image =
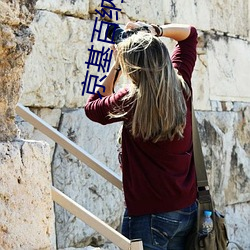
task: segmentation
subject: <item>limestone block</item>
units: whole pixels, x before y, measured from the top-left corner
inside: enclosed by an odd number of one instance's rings
[[[121,249],[119,248],[113,244],[109,243],[106,243],[102,246],[98,247],[86,246],[88,247],[78,248],[72,247],[61,249],[57,249],[60,250],[102,250],[100,249],[105,250],[117,250]]]
[[[58,0],[54,1],[46,0],[38,0],[36,4],[36,9],[43,10],[45,10],[53,12],[60,14],[66,15],[70,15],[78,17],[83,17],[89,14],[89,0],[74,0],[70,1],[66,0]]]
[[[21,117],[17,116],[16,119],[16,123],[20,131],[20,137],[23,139],[41,141],[46,141],[50,146],[50,150],[51,162],[53,157],[55,146],[55,142],[51,139],[45,135],[28,122],[24,121]],[[32,108],[31,111],[33,112],[44,121],[46,122],[51,126],[56,129],[58,129],[61,115],[61,110],[59,109],[52,109],[46,108],[40,109]]]
[[[95,16],[93,17],[103,18],[108,21],[123,24],[125,24],[124,19],[126,14],[124,12],[123,7],[123,3],[121,3],[121,0],[114,0],[110,1],[102,0],[90,0],[89,3],[89,11],[91,14],[95,14]],[[107,12],[105,13],[104,11],[103,13],[103,9]],[[102,15],[99,14],[102,13]]]
[[[0,215],[0,249],[55,249],[55,238],[54,223],[53,204],[51,194],[51,172],[49,162],[49,147],[45,142],[25,141],[16,141],[12,143],[0,143]]]
[[[237,131],[241,131],[237,135],[238,142],[242,148],[244,148],[247,154],[250,155],[250,137],[249,133],[250,125],[250,105],[248,104],[241,108],[242,109],[238,111],[238,116],[237,118],[238,120],[236,128]],[[234,107],[237,108],[237,107],[238,106]]]
[[[121,191],[117,189],[96,173],[65,150],[58,146],[56,150],[53,165],[53,169],[54,185],[60,190],[84,207],[116,229],[120,224],[124,203]],[[65,112],[61,120],[61,126],[60,131],[69,138],[97,159],[105,164],[120,175],[120,169],[117,156],[117,144],[116,146],[117,133],[121,124],[116,124],[104,126],[94,123],[85,117],[84,109],[73,111]],[[92,244],[97,246],[104,243],[104,239],[92,229],[84,223],[58,206],[56,206],[56,217],[58,248],[77,247],[83,247]]]
[[[248,37],[249,28],[247,27],[248,19],[248,9],[249,1],[227,0],[212,0],[211,3],[211,9],[210,13],[211,17],[210,22],[210,28],[232,34],[244,37]]]
[[[226,207],[226,222],[228,235],[230,240],[238,243],[244,249],[250,249],[250,240],[249,242],[250,229],[249,224],[250,226],[250,204],[249,202],[247,203],[241,203],[229,206]],[[232,244],[230,244],[229,250],[233,250],[235,246]]]
[[[117,8],[121,9],[121,13],[125,13],[129,20],[138,20],[145,21],[149,23],[154,23],[159,24],[163,23],[164,19],[164,13],[162,10],[162,5],[164,1],[162,0],[158,0],[144,1],[143,4],[143,9],[141,2],[135,1],[131,1],[116,0],[112,1],[116,7]],[[99,9],[98,10],[102,8],[101,6],[102,0],[90,0],[90,11],[93,13],[95,9]],[[119,23],[122,23],[121,20],[118,20]],[[104,0],[104,4],[107,5],[107,2],[106,4]]]
[[[197,51],[197,59],[192,80],[194,92],[194,106],[196,110],[204,110],[227,111],[233,110],[235,105],[234,103],[249,102],[250,98],[250,91],[246,83],[249,77],[247,73],[248,65],[250,65],[249,52],[249,45],[246,41],[216,34],[216,33],[199,32]]]
[[[82,96],[83,85],[81,83],[85,80],[85,76],[87,71],[87,62],[89,58],[89,50],[93,44],[95,50],[101,50],[104,45],[105,51],[109,48],[109,44],[100,42],[95,38],[91,44],[91,38],[94,26],[94,21],[82,20],[70,17],[62,17],[54,13],[43,11],[37,13],[35,21],[31,24],[31,28],[35,35],[35,44],[32,52],[26,62],[25,68],[25,72],[22,79],[23,85],[23,93],[20,102],[27,106],[40,107],[54,107],[58,108],[65,107],[71,108],[82,107],[85,103],[88,96],[86,93]],[[94,74],[101,77],[105,75],[101,72],[97,72],[98,67],[90,66],[90,74]]]
[[[19,132],[19,138],[25,139],[27,140],[34,139],[32,138],[34,131],[34,126],[29,123],[25,121],[19,116],[17,115],[15,118],[15,122],[18,128]]]
[[[115,5],[115,8],[121,9],[122,12],[124,12],[124,9],[123,8],[125,3],[124,0],[113,0],[109,1],[101,0],[89,0],[89,5],[90,11],[91,13],[95,13],[96,8],[99,12],[102,8],[106,8],[101,6],[103,2],[103,6],[107,6],[114,7]],[[114,4],[112,4],[108,2],[112,2]],[[108,7],[107,10],[108,12]]]
[[[142,3],[138,1],[124,1],[123,5],[122,5],[124,10],[126,14],[129,18],[131,20],[137,20],[144,21],[148,23],[162,24],[164,21],[164,13],[162,9],[162,7],[164,0],[153,0],[151,1],[147,1],[143,2],[143,9],[142,7]]]
[[[33,37],[28,27],[28,25],[33,16],[33,2],[28,4],[28,1],[0,1],[0,7],[1,11],[0,16],[0,80],[0,88],[0,141],[12,141],[17,135],[17,130],[14,122],[15,114],[15,107],[20,95],[20,79],[23,69],[25,56],[30,53],[33,42]]]
[[[210,25],[210,13],[211,5],[210,1],[203,0],[195,1],[197,0],[175,1],[169,0],[165,0],[164,2],[163,0],[164,22],[167,23],[185,23],[194,25],[198,28],[204,30],[209,30],[210,28],[209,23]]]
[[[167,0],[163,2],[163,10],[165,14],[165,22],[167,23],[172,22],[193,24],[199,29],[207,31],[212,29],[242,37],[248,38],[249,29],[247,28],[248,18],[248,1],[228,0],[216,0],[210,1],[202,0],[196,1],[198,0],[174,1]]]
[[[209,39],[208,37],[207,59],[210,88],[210,99],[213,100],[225,101],[229,101],[250,102],[250,89],[246,83],[249,81],[249,74],[248,74],[250,62],[250,46],[248,42],[238,39],[215,35],[211,35]]]
[[[212,109],[211,105],[210,94],[210,90],[208,82],[209,80],[209,76],[206,63],[207,57],[206,55],[199,55],[198,53],[197,59],[192,78],[193,99],[193,104],[195,109],[198,110],[210,110]]]
[[[61,109],[55,109],[44,108],[40,109],[31,109],[31,111],[35,113],[38,116],[44,121],[47,123],[49,123],[52,127],[57,128],[58,128],[60,120],[61,113],[62,113]]]
[[[248,167],[250,163],[249,144],[250,139],[249,134],[249,119],[245,116],[249,114],[249,106],[247,106],[239,112],[196,112],[199,123],[199,127],[205,161],[207,169],[211,191],[214,195],[215,203],[221,211],[225,205],[230,204],[230,205],[250,201],[250,171]]]
[[[211,110],[210,89],[209,81],[210,81],[209,77],[209,73],[208,69],[209,67],[208,63],[207,46],[206,47],[207,39],[203,32],[198,31],[197,57],[196,63],[195,66],[192,77],[193,99],[193,103],[195,110]]]
[[[1,10],[0,17],[0,23],[12,25],[18,25],[18,24],[20,20],[13,10],[9,5],[10,4],[4,3],[2,0],[0,3]]]
[[[11,26],[28,25],[33,19],[33,15],[35,11],[35,1],[31,1],[25,0],[22,1],[18,0],[11,1],[7,0],[1,0],[0,3],[0,7],[1,11],[0,16],[0,23]]]
[[[250,23],[250,13],[249,15],[250,11],[250,5],[248,0],[248,23]],[[248,40],[250,40],[250,29],[248,29]]]

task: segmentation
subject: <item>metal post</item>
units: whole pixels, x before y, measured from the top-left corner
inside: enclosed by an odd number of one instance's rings
[[[74,201],[70,198],[54,187],[52,187],[52,198],[55,202],[80,219],[86,223],[95,230],[119,247],[124,250],[129,250],[130,248],[135,250],[139,250],[142,248],[135,248],[138,245],[133,243],[132,245],[131,245],[131,241],[104,222]],[[133,246],[133,248],[130,247],[131,246]]]
[[[143,250],[143,245],[141,240],[132,240],[130,244],[130,250]]]

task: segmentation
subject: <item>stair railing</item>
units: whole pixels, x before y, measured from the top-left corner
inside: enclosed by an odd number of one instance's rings
[[[122,190],[122,182],[120,177],[106,166],[97,160],[87,152],[51,126],[40,118],[27,108],[22,105],[23,104],[18,103],[16,109],[16,113],[36,128],[65,149],[94,170],[95,172],[99,174],[119,189]],[[130,240],[125,237],[107,224],[102,221],[97,217],[84,208],[56,188],[52,186],[51,190],[52,196],[52,200],[83,221],[99,233],[108,239],[113,243],[120,248],[124,250],[143,250],[142,241],[138,240]]]

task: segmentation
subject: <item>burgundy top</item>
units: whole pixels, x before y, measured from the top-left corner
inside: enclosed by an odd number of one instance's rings
[[[123,184],[125,199],[129,215],[132,216],[173,211],[189,206],[196,200],[197,194],[197,190],[195,170],[193,155],[192,138],[191,97],[186,102],[188,107],[186,125],[183,139],[176,138],[172,141],[167,140],[154,143],[150,141],[144,141],[139,138],[133,138],[127,127],[123,125],[122,138],[122,156]],[[97,93],[90,96],[85,107],[85,111],[88,118],[103,125],[124,120],[124,125],[126,125],[129,116],[121,118],[110,118],[108,113],[118,109],[116,108],[122,104],[122,99],[127,93],[128,89],[123,89],[118,92],[100,99]],[[173,65],[179,72],[191,88],[191,77],[196,59],[197,32],[195,28],[191,26],[191,32],[188,38],[182,41],[177,43],[171,58]]]

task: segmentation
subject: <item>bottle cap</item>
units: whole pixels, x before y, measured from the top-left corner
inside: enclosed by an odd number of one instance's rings
[[[212,211],[208,210],[204,210],[204,215],[210,217],[212,215]]]

